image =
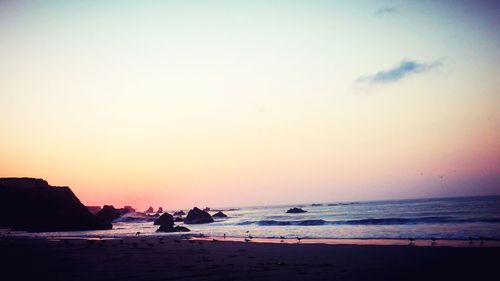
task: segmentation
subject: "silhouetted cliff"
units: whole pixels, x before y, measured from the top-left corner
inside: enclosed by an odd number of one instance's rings
[[[101,221],[94,215],[82,204],[69,187],[54,187],[49,185],[45,180],[30,178],[0,178],[0,226],[4,226],[11,227],[15,230],[22,230],[35,232],[50,231],[70,231],[104,229],[111,229],[112,225]]]

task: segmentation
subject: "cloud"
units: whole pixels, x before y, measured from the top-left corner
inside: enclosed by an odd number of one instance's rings
[[[380,16],[395,13],[397,11],[396,8],[392,7],[383,7],[379,9],[374,13],[376,16]]]
[[[391,68],[386,70],[381,70],[374,74],[359,77],[355,82],[357,84],[367,83],[368,84],[385,84],[399,81],[408,76],[413,74],[422,73],[435,69],[440,68],[443,64],[441,60],[438,60],[431,63],[419,63],[415,61],[411,60],[403,60],[398,64]]]

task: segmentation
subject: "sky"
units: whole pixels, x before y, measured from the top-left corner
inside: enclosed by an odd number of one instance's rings
[[[51,185],[70,186],[84,204],[166,208],[213,207],[453,196],[500,194],[500,3],[493,1],[425,1],[0,1],[0,177],[33,177],[46,179]]]

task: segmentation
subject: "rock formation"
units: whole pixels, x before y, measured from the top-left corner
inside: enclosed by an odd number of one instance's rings
[[[188,227],[180,226],[175,226],[174,228],[174,232],[188,232],[191,230],[187,228]]]
[[[136,212],[136,208],[135,210],[132,206],[124,206],[123,210],[124,209],[125,209],[129,211],[130,212]]]
[[[218,212],[213,215],[212,216],[212,217],[217,218],[225,218],[228,216],[225,214],[221,211],[220,211]]]
[[[179,210],[181,211],[174,212],[174,214],[172,215],[177,216],[182,216],[186,214],[183,210]]]
[[[189,224],[196,224],[209,223],[214,222],[213,218],[210,215],[210,214],[205,211],[198,209],[200,208],[195,207],[189,211],[187,216],[184,221],[184,223]]]
[[[101,206],[86,206],[86,207],[92,214],[96,214],[98,212],[102,209]]]
[[[159,218],[154,221],[154,225],[171,225],[172,228],[174,224],[174,219],[172,215],[171,215],[166,212],[159,217]]]
[[[11,227],[15,230],[21,230],[34,232],[51,231],[71,231],[92,230],[111,229],[112,225],[101,221],[94,215],[82,204],[69,187],[58,187],[50,186],[44,179],[24,178],[0,178],[0,226]]]
[[[163,213],[163,208],[161,207],[159,207],[157,211],[157,213]]]
[[[154,211],[153,207],[151,206],[144,212],[147,213],[153,213]]]
[[[154,225],[160,225],[160,226],[157,231],[158,232],[186,232],[191,231],[187,228],[182,226],[175,226],[174,228],[174,220],[173,216],[165,212],[154,222]]]
[[[300,208],[292,208],[286,211],[288,212],[285,213],[303,213],[308,212]]]
[[[113,207],[115,206],[109,205],[104,205],[103,207],[96,215],[100,220],[107,223],[111,223],[114,220],[129,212],[128,209],[122,208],[124,209],[117,209]]]

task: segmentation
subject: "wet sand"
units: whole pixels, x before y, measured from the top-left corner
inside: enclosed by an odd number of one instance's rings
[[[264,243],[227,241],[197,240],[188,240],[172,237],[138,237],[133,238],[84,240],[74,239],[25,239],[2,237],[0,243],[1,280],[8,280],[265,280],[461,280],[496,280],[499,276],[498,263],[500,259],[500,248],[484,245],[477,247],[466,246],[462,247],[393,245],[311,244],[306,242]]]

